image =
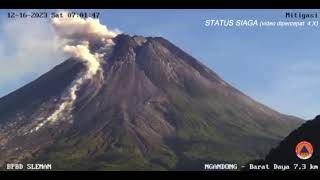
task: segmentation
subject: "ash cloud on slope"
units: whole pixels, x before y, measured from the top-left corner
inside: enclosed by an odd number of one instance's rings
[[[64,51],[72,56],[81,60],[86,64],[88,71],[89,78],[97,73],[99,69],[100,65],[100,57],[105,55],[102,53],[92,52],[90,48],[92,44],[98,43],[102,44],[104,49],[111,49],[114,44],[112,38],[116,37],[117,33],[108,29],[105,25],[102,25],[98,19],[89,18],[85,19],[79,17],[69,18],[66,15],[62,18],[53,18],[52,25],[59,38],[66,42],[64,49]]]
[[[74,104],[77,98],[76,92],[78,91],[85,81],[89,80],[100,71],[102,72],[101,64],[101,60],[106,54],[111,52],[114,45],[112,38],[116,37],[118,33],[113,31],[108,30],[106,26],[101,24],[99,20],[90,18],[85,19],[78,17],[71,18],[67,18],[65,15],[64,18],[53,18],[52,25],[55,31],[58,36],[64,43],[63,51],[68,54],[77,59],[81,61],[85,64],[86,68],[85,72],[80,72],[78,76],[71,84],[66,91],[62,97],[61,96],[62,101],[57,109],[45,120],[37,124],[30,132],[38,131],[43,126],[48,123],[54,123],[58,121],[63,120],[67,117],[72,117],[71,112]],[[93,51],[90,46],[98,43],[101,45],[100,49]]]

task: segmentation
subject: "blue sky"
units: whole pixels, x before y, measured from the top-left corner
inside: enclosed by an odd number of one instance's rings
[[[133,35],[156,36],[161,36],[169,40],[196,58],[216,72],[225,80],[237,88],[258,101],[280,112],[293,115],[307,119],[311,119],[320,113],[320,93],[318,93],[320,86],[320,53],[318,45],[320,41],[320,34],[319,29],[307,27],[299,28],[261,27],[205,27],[203,22],[207,19],[252,19],[276,21],[284,20],[284,13],[288,11],[297,12],[316,12],[316,10],[219,10],[90,10],[101,12],[100,21],[110,29],[119,29],[123,32]],[[13,23],[6,18],[6,10],[1,10],[0,29],[0,82],[0,97],[29,82],[61,62],[66,57],[58,49],[48,50],[53,39],[53,33],[49,23],[44,20],[32,20],[32,22],[24,21]],[[13,54],[18,50],[24,49],[30,42],[34,50],[30,49],[27,53],[21,52],[24,58]],[[41,42],[47,43],[47,46],[37,45]],[[38,60],[31,60],[34,56]],[[26,40],[21,42],[21,38]]]

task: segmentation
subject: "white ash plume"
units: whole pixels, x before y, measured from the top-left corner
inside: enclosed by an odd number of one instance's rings
[[[82,61],[83,61],[86,66],[87,70],[87,72],[85,75],[87,80],[88,79],[92,78],[92,76],[94,76],[100,68],[100,59],[102,55],[97,53],[93,54],[92,54],[89,49],[88,42],[86,45],[82,45],[82,44],[72,46],[70,45],[66,45],[64,48],[64,52],[68,53],[69,54],[73,57]]]
[[[54,18],[53,17],[52,24],[55,30],[59,37],[66,39],[78,41],[90,41],[88,42],[101,41],[109,44],[113,44],[112,39],[116,36],[117,36],[118,32],[111,31],[104,25],[102,25],[98,19],[89,18],[85,19],[79,17],[69,18],[68,19],[66,15],[65,14],[63,18]]]
[[[59,107],[45,120],[40,123],[29,132],[31,133],[37,131],[47,123],[54,123],[57,121],[71,117],[71,112],[75,102],[77,98],[77,92],[85,81],[92,79],[100,70],[102,72],[101,64],[101,60],[106,54],[111,52],[114,42],[111,40],[119,33],[108,30],[106,26],[101,24],[99,20],[90,18],[84,19],[77,17],[72,18],[68,18],[65,15],[64,18],[53,18],[52,23],[53,27],[59,38],[66,42],[63,48],[64,52],[70,55],[76,59],[81,61],[85,65],[86,69],[85,71],[80,73],[76,79],[72,82],[64,96],[62,97],[62,101]],[[96,43],[103,44],[100,49],[95,50],[93,53],[89,46]]]

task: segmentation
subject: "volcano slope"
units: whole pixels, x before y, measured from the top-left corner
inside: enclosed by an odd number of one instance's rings
[[[115,45],[111,54],[103,58],[101,70],[93,77],[75,91],[77,98],[73,105],[64,104],[63,94],[67,91],[70,85],[83,70],[85,66],[74,58],[70,58],[36,80],[0,99],[0,167],[7,162],[19,162],[52,163],[53,169],[60,170],[203,170],[204,163],[236,163],[243,164],[254,159],[263,158],[270,149],[301,124],[302,120],[294,117],[281,114],[259,103],[247,96],[224,81],[214,72],[164,38],[156,37],[129,36],[124,33],[114,38]],[[54,115],[56,117],[54,121],[47,120]],[[55,110],[60,107],[59,115],[55,114]]]

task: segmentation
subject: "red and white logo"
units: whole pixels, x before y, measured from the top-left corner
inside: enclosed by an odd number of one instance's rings
[[[313,148],[312,144],[307,141],[303,141],[299,142],[296,146],[295,151],[298,158],[305,160],[311,158],[313,154]]]

